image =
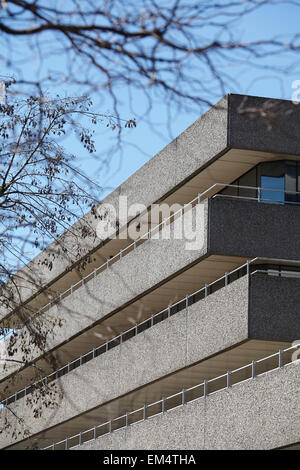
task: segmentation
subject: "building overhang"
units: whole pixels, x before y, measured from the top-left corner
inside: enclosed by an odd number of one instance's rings
[[[227,95],[113,192],[100,203],[113,204],[118,212],[119,196],[126,196],[129,204],[139,203],[148,208],[154,203],[163,201],[169,204],[175,203],[185,204],[217,182],[228,184],[260,162],[287,158],[291,160],[300,160],[300,148],[298,140],[298,125],[300,117],[300,109],[290,101],[278,100],[240,95]],[[89,212],[56,242],[51,245],[17,273],[23,284],[21,297],[23,302],[35,309],[49,301],[48,294],[40,295],[46,288],[51,290],[51,295],[57,295],[71,284],[77,281],[126,245],[125,240],[106,240],[103,244],[95,234],[97,222]],[[85,225],[89,226],[93,235],[87,237],[84,241],[77,231]],[[44,262],[48,254],[55,254],[55,265],[51,271]],[[85,269],[77,269],[79,262],[85,259],[90,253],[91,259]],[[60,243],[68,247],[66,255],[61,252]],[[3,317],[9,314],[9,310],[2,308],[0,313]],[[135,216],[128,216],[125,225],[134,220]]]

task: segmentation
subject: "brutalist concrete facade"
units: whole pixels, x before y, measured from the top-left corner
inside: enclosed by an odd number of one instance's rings
[[[42,308],[49,302],[48,291],[58,298],[33,320],[49,325],[54,324],[43,349],[30,348],[26,362],[22,362],[21,345],[30,345],[29,330],[21,325],[15,339],[15,352],[9,365],[0,369],[0,430],[8,421],[12,426],[0,434],[0,448],[7,449],[53,448],[98,449],[270,449],[293,446],[300,441],[299,400],[299,362],[296,341],[300,339],[299,303],[300,271],[300,197],[300,143],[297,131],[300,119],[300,110],[292,102],[229,94],[218,103],[103,201],[119,210],[120,196],[127,196],[127,204],[144,204],[142,214],[124,216],[115,238],[99,239],[96,232],[98,219],[88,214],[60,239],[37,257],[19,273],[22,285],[18,293],[26,309]],[[141,240],[117,237],[127,227],[135,226],[150,213],[153,203],[171,205],[177,203],[183,210],[175,217],[171,215],[161,227]],[[44,379],[59,389],[61,395],[54,407],[43,407],[43,400],[31,386],[33,382],[32,364],[44,370]],[[285,180],[276,167],[277,161],[286,161],[295,168],[295,191],[279,193],[276,184]],[[262,170],[260,180],[253,183],[251,197],[245,193],[242,178],[258,165],[267,163],[270,170]],[[1,306],[2,321],[8,326],[15,327],[17,302],[13,301],[9,306]],[[178,222],[184,225],[186,217],[190,217],[192,234],[202,242],[193,246],[183,230],[178,237]],[[61,243],[68,249],[48,271],[42,262],[58,251]],[[91,234],[83,241],[76,237],[76,231],[87,224]],[[0,343],[0,358],[6,358],[10,337]],[[232,194],[222,191],[240,178],[239,189]],[[89,254],[91,259],[84,271],[78,271],[77,266]],[[41,413],[35,414],[31,399],[36,397],[41,406]],[[265,198],[265,193],[275,188],[279,197]],[[148,218],[147,230],[155,228],[156,224]],[[98,272],[96,268],[106,262],[106,266]]]
[[[77,447],[78,450],[122,450],[134,449],[161,450],[167,449],[174,450],[182,449],[187,450],[193,449],[202,450],[254,450],[258,449],[265,450],[276,448],[286,447],[297,441],[299,437],[299,423],[296,418],[299,413],[299,365],[291,364],[284,370],[271,371],[268,375],[258,378],[254,381],[250,380],[210,396],[206,398],[165,413],[153,418],[116,431]]]

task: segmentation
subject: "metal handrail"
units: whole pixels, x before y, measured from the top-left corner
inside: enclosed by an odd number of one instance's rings
[[[298,344],[282,350],[265,357],[254,361],[236,369],[227,372],[221,375],[208,380],[205,380],[199,384],[182,390],[179,392],[168,396],[132,411],[128,411],[124,414],[69,437],[41,449],[42,450],[50,449],[55,450],[55,447],[61,444],[65,444],[65,449],[71,449],[83,445],[82,437],[89,433],[93,433],[93,439],[89,439],[83,442],[89,442],[105,435],[113,432],[112,424],[125,418],[125,424],[118,427],[115,429],[121,429],[166,412],[172,409],[179,407],[206,397],[223,390],[231,388],[235,385],[254,379],[258,376],[260,376],[273,370],[279,369],[293,362],[292,360],[284,364],[283,361],[283,354],[296,348],[300,348]],[[278,357],[278,362],[276,366],[272,366],[264,372],[256,374],[256,365],[272,358]],[[233,374],[248,368],[251,368],[251,376],[245,379],[239,380],[233,384],[231,381]],[[209,384],[226,377],[226,386],[217,389],[210,393],[207,390]],[[203,387],[203,393],[199,396],[190,400],[187,399],[187,393],[198,389]],[[165,407],[166,402],[173,398],[179,398],[180,403],[167,409]],[[129,423],[129,417],[139,412],[143,412],[143,419],[139,419]],[[161,405],[161,410],[147,417],[147,411],[157,405]],[[97,436],[97,430],[108,427],[109,431]],[[79,436],[79,443],[70,447],[69,442]]]
[[[151,325],[150,327],[154,326],[154,319],[167,312],[170,317],[172,309],[181,303],[185,302],[195,295],[203,291],[205,294],[205,298],[209,293],[209,288],[218,282],[231,276],[236,272],[242,270],[259,258],[255,258],[246,263],[212,282],[167,307],[143,321],[118,335],[103,343],[98,347],[91,350],[75,359],[41,380],[16,392],[0,402],[0,405],[6,406],[10,403],[22,397],[17,397],[25,392],[24,396],[32,392],[29,390],[38,386],[42,381],[46,379],[48,383],[53,380],[57,379],[62,375],[66,374],[59,374],[65,370],[66,372],[70,371],[71,366],[78,361],[82,363],[84,358],[92,354],[96,358],[96,352],[103,348],[107,351],[109,350],[109,345],[114,343],[119,340],[120,343],[125,342],[124,337],[132,331],[136,334],[138,332],[138,328],[150,321]]]
[[[204,196],[216,187],[230,187],[262,191],[284,192],[284,193],[300,195],[300,192],[296,192],[257,187],[247,186],[242,186],[220,183],[216,183],[203,192],[199,194],[188,203],[158,224],[140,237],[139,237],[111,258],[106,260],[106,262],[96,268],[90,273],[61,293],[54,299],[53,299],[42,307],[29,318],[19,329],[23,328],[27,323],[33,321],[35,317],[40,315],[63,299],[68,293],[72,294],[74,289],[79,286],[83,286],[87,281],[95,277],[100,270],[107,269],[112,263],[122,259],[123,255],[131,248],[136,249],[139,242],[149,240],[151,239],[151,235],[154,231],[158,230],[164,226],[173,218],[175,220],[176,215],[180,214],[182,216],[186,207],[190,206],[196,202],[196,204],[201,203],[206,197]],[[260,198],[252,198],[240,196],[221,195],[220,193],[212,195],[212,197],[219,196],[242,199],[261,200]],[[2,339],[6,339],[8,335],[12,335],[12,331],[2,335]],[[277,202],[273,200],[268,200],[271,202]],[[285,203],[290,203],[290,201],[285,201]],[[263,201],[267,201],[265,198]],[[297,202],[292,204],[298,204]]]
[[[251,273],[250,270],[250,265],[254,262],[259,260],[262,258],[255,258],[248,261],[243,265],[237,268],[198,290],[190,294],[155,314],[151,316],[127,330],[114,337],[97,347],[69,362],[59,369],[45,377],[41,380],[25,387],[0,402],[0,405],[4,406],[4,407],[28,395],[38,388],[38,386],[44,383],[49,383],[65,375],[78,367],[78,365],[72,369],[72,365],[79,361],[79,366],[91,360],[99,356],[98,352],[102,349],[104,353],[111,349],[110,345],[118,346],[132,337],[126,338],[130,332],[134,332],[133,337],[157,324],[154,320],[161,315],[162,317],[167,312],[167,318],[174,314],[171,313],[172,309],[182,303],[184,305],[182,309],[189,307],[189,299],[202,292],[205,294],[204,298],[211,294],[210,289],[213,285],[223,280],[225,285],[219,288],[227,287],[226,278],[229,282],[231,276],[238,271],[243,271],[247,266],[247,272],[243,275],[269,272],[265,270],[256,270]],[[148,327],[139,331],[139,328],[149,322],[151,323]],[[87,356],[91,356],[89,360],[83,361]],[[294,271],[287,271],[287,273],[291,273]],[[281,271],[276,271],[281,273]]]
[[[291,191],[283,189],[266,188],[257,186],[251,186],[237,185],[220,183],[216,183],[202,193],[201,194],[201,199],[208,193],[213,189],[217,187],[224,187],[222,188],[230,187],[239,189],[243,189],[254,190],[258,192],[258,196],[259,194],[260,196],[262,191],[274,192],[284,194],[299,195],[300,197],[300,192],[295,191]],[[261,200],[265,201],[267,199],[263,198],[263,200],[259,195],[257,198],[253,198],[249,197],[249,198],[237,195],[238,196],[233,196],[224,194],[224,196],[228,197],[243,198],[257,200]],[[291,203],[295,203],[296,205],[296,202],[290,201],[283,201],[281,200],[277,202]],[[217,196],[223,196],[221,193],[217,193],[213,195],[212,196],[212,197]],[[271,200],[269,200],[275,202],[277,201]]]
[[[130,244],[121,250],[115,255],[111,258],[107,259],[103,264],[96,268],[90,273],[61,293],[54,299],[53,299],[42,307],[25,322],[19,329],[23,328],[28,322],[33,320],[37,316],[41,314],[52,306],[55,305],[64,298],[65,294],[69,293],[73,293],[74,288],[84,285],[86,281],[91,279],[95,277],[99,271],[103,269],[107,269],[112,263],[121,259],[125,253],[127,251],[133,247],[133,249],[137,249],[137,244],[141,241],[146,241],[152,239],[151,234],[164,226],[170,221],[180,214],[183,215],[185,208],[191,205],[197,201],[200,203],[201,194],[199,193],[195,198],[178,210],[141,236],[136,239]],[[4,338],[11,333],[6,333],[8,334],[3,335]]]

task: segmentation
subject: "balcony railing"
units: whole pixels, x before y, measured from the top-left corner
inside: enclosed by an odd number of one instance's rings
[[[205,380],[201,383],[195,386],[189,388],[183,389],[179,392],[169,396],[163,397],[159,400],[129,412],[74,435],[44,448],[41,450],[68,450],[80,446],[84,443],[92,441],[104,435],[109,434],[118,429],[125,428],[133,424],[140,422],[195,401],[226,389],[229,389],[240,383],[251,380],[272,370],[280,369],[294,361],[292,352],[299,348],[298,344],[268,356],[231,371],[209,380]]]
[[[181,311],[189,307],[238,279],[246,275],[252,275],[258,273],[267,273],[271,275],[292,276],[300,276],[300,271],[292,271],[292,266],[288,272],[276,269],[261,269],[261,265],[253,264],[261,259],[255,258],[214,281],[164,309],[109,340],[85,354],[68,363],[59,369],[35,383],[23,388],[0,402],[0,409],[11,404],[24,397],[25,397],[41,387],[47,385],[86,363],[130,339]],[[298,262],[299,267],[300,270],[300,262]],[[271,268],[273,265],[267,265]]]
[[[58,304],[62,300],[80,287],[86,284],[90,280],[95,278],[98,274],[111,266],[111,265],[120,260],[126,255],[146,241],[151,239],[154,235],[158,233],[168,224],[174,222],[176,218],[184,215],[186,209],[190,210],[194,205],[200,203],[201,195],[200,193],[195,198],[178,210],[141,236],[136,239],[126,247],[120,250],[117,254],[110,258],[86,276],[85,276],[60,294],[42,307],[30,317],[27,321],[20,325],[18,329],[24,328],[28,322],[32,321],[53,306]],[[2,335],[2,339],[6,339],[12,333],[9,332]],[[18,331],[17,329],[13,331]]]
[[[201,201],[210,196],[208,195],[219,188],[231,189],[233,193],[236,189],[237,194],[222,193],[222,190],[217,192],[211,196],[212,198],[219,197],[223,197],[237,199],[241,199],[260,202],[274,204],[285,204],[300,205],[300,192],[288,191],[287,190],[250,186],[236,185],[230,184],[216,183],[202,193],[200,197]],[[289,197],[296,200],[288,200]]]
[[[261,198],[262,191],[269,191],[271,193],[278,193],[292,194],[300,197],[300,193],[298,192],[285,191],[248,186],[240,186],[220,183],[216,183],[198,195],[180,209],[135,240],[122,250],[95,269],[90,273],[61,293],[34,313],[31,316],[28,320],[20,325],[18,329],[13,329],[4,334],[0,335],[0,341],[8,338],[13,333],[24,327],[27,323],[32,321],[53,306],[59,304],[59,302],[92,279],[116,262],[120,260],[129,253],[134,250],[146,241],[151,239],[154,235],[160,232],[165,225],[170,224],[178,217],[183,215],[186,209],[190,210],[193,206],[203,202],[206,198],[223,197],[237,199],[253,200],[252,201],[276,203],[274,199]],[[257,192],[257,196],[253,197],[248,197],[241,195],[225,195],[215,191],[219,188],[238,188],[244,190],[251,190]],[[294,204],[299,205],[299,202],[284,201],[284,204]],[[277,203],[283,203],[281,200]]]

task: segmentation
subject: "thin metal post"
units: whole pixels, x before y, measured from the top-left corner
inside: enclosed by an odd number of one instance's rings
[[[82,443],[82,432],[80,432],[79,437],[79,444],[81,447]]]
[[[201,200],[201,195],[202,194],[198,193],[198,204],[200,204]]]
[[[166,412],[165,411],[165,399],[166,398],[162,397],[162,413]]]
[[[151,328],[154,324],[154,317],[152,314],[151,319]]]
[[[147,415],[146,410],[147,410],[147,406],[145,403],[143,411],[143,419],[146,420],[147,419]]]
[[[53,442],[52,446],[52,450],[55,450],[55,443]]]
[[[186,303],[185,301],[186,305],[186,309],[188,309],[188,305],[189,297],[190,296],[186,295]]]
[[[122,257],[122,251],[121,249],[119,255],[120,253],[120,260]]]
[[[227,388],[230,388],[231,386],[231,382],[230,380],[231,376],[231,372],[229,371],[227,371]]]
[[[260,202],[261,196],[261,188],[260,187],[256,188],[258,189],[258,202]]]
[[[250,273],[250,262],[251,261],[247,260],[247,273],[248,277]]]
[[[252,362],[252,368],[251,366],[252,372],[252,378],[255,378],[255,365],[256,363],[253,359]]]
[[[112,433],[112,420],[110,420],[109,425],[109,432]]]
[[[207,391],[207,382],[205,379],[203,384],[204,386],[204,398],[206,398],[208,394]]]
[[[185,389],[182,389],[182,405],[185,405]]]
[[[68,436],[65,441],[65,450],[68,450]]]
[[[92,357],[94,360],[95,356],[95,348],[93,348]]]
[[[126,412],[125,419],[125,424],[127,428],[128,426],[128,412]]]
[[[109,342],[107,339],[106,344],[106,353],[108,350],[108,346]]]
[[[279,358],[279,368],[283,367],[282,356],[282,350],[280,349],[278,354]]]
[[[170,304],[168,307],[168,317],[170,317]]]

